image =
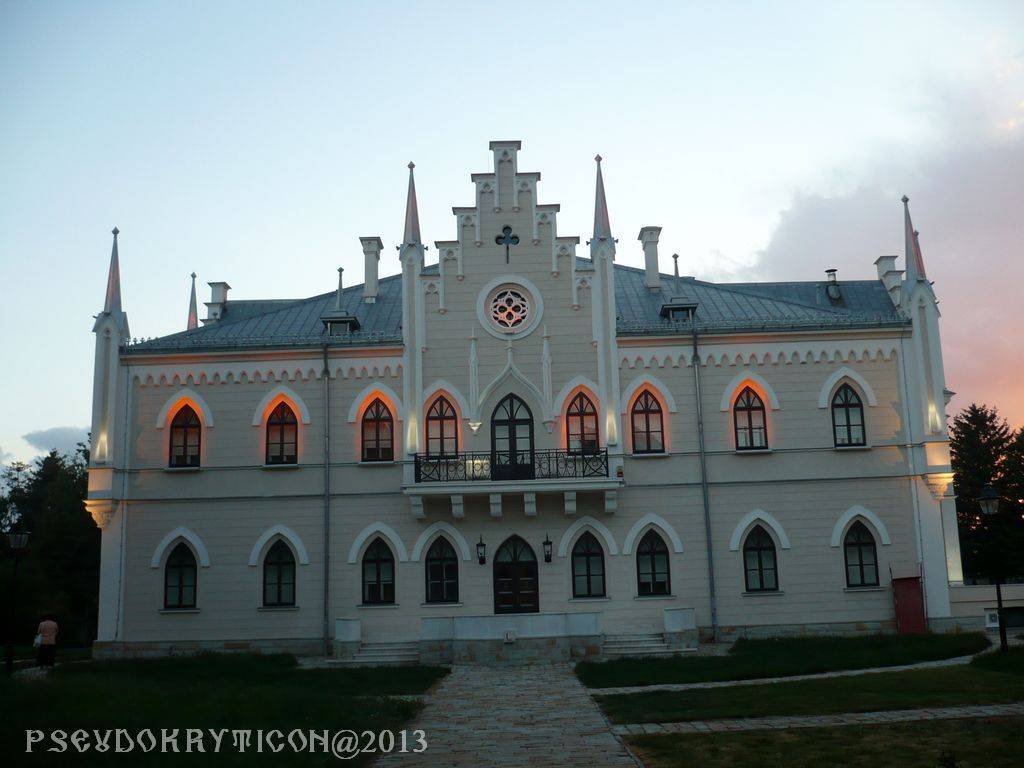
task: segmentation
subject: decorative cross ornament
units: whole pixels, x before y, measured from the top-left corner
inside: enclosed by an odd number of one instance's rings
[[[505,246],[506,254],[506,263],[509,264],[509,250],[510,246],[519,244],[520,239],[518,235],[513,234],[511,226],[504,226],[500,235],[496,236],[495,240],[496,244],[503,245]]]

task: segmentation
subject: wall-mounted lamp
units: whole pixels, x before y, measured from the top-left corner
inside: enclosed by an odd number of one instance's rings
[[[473,433],[476,433],[479,429],[482,423],[478,421],[469,421],[468,424]]]
[[[552,561],[552,543],[550,539],[546,533],[546,537],[543,543],[544,562],[549,563]]]
[[[481,534],[480,540],[476,546],[478,561],[479,565],[484,565],[486,562],[486,545],[483,540]]]

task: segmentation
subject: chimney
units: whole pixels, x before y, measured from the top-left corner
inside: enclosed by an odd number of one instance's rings
[[[898,257],[894,255],[886,255],[878,258],[875,262],[878,278],[882,282],[888,293],[893,304],[898,306],[900,302],[900,291],[903,271],[896,269],[896,262]]]
[[[660,290],[661,286],[658,258],[658,243],[662,227],[648,226],[641,229],[638,238],[642,245],[645,258],[645,284],[649,290]]]
[[[364,282],[363,301],[370,304],[375,303],[378,292],[378,266],[380,255],[383,245],[380,237],[361,237],[360,240],[364,255]]]
[[[222,319],[226,311],[227,303],[227,294],[231,287],[227,282],[211,282],[207,284],[211,287],[211,301],[204,303],[208,311],[208,317],[203,320],[204,325],[214,323]]]

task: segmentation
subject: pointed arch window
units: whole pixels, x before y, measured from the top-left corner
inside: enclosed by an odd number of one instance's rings
[[[363,584],[363,604],[369,605],[382,604],[395,604],[395,578],[394,557],[390,549],[379,536],[370,545],[364,554],[362,562]]]
[[[171,610],[192,609],[196,607],[196,594],[197,574],[196,559],[191,549],[183,542],[179,542],[172,551],[167,560],[164,571],[164,609]]]
[[[284,465],[297,463],[297,434],[298,428],[295,413],[287,403],[281,402],[273,410],[268,418],[266,432],[266,453],[265,462],[269,465]]]
[[[763,528],[758,524],[749,533],[744,543],[743,550],[745,574],[745,587],[747,592],[765,592],[778,590],[778,579],[775,542]]]
[[[432,403],[427,415],[427,455],[437,457],[456,456],[458,449],[457,426],[457,416],[452,404],[443,396],[438,398]]]
[[[439,536],[433,543],[427,552],[425,570],[426,603],[457,603],[459,598],[458,561],[453,545],[443,536]]]
[[[578,454],[591,454],[596,453],[599,447],[599,441],[596,409],[590,398],[584,392],[579,392],[571,401],[566,413],[567,431],[567,449],[569,453]]]
[[[283,607],[295,605],[295,559],[291,550],[285,542],[279,539],[268,551],[264,559],[263,570],[263,605],[269,607]]]
[[[579,598],[604,597],[606,593],[603,549],[594,535],[587,530],[576,542],[572,550],[573,598]]]
[[[636,399],[631,410],[632,440],[633,453],[641,454],[658,453],[664,452],[663,426],[663,415],[661,405],[649,390],[644,390]]]
[[[366,409],[362,418],[362,437],[361,460],[365,462],[388,461],[394,461],[394,421],[390,410],[381,398],[376,398]]]
[[[666,595],[670,594],[670,570],[668,549],[662,537],[652,529],[643,536],[637,549],[637,570],[638,596],[647,596]]]
[[[734,404],[734,417],[736,450],[756,450],[768,448],[765,408],[762,400],[749,386],[741,391]]]
[[[866,437],[864,425],[864,416],[862,400],[852,386],[844,383],[837,391],[832,399],[831,405],[834,440],[835,447],[859,446],[866,446]]]
[[[879,582],[877,560],[877,551],[874,538],[866,526],[858,520],[849,529],[844,539],[844,546],[847,586],[853,588],[878,586]]]
[[[185,404],[177,412],[171,421],[170,437],[169,466],[173,468],[200,467],[201,428],[200,420],[192,406]]]

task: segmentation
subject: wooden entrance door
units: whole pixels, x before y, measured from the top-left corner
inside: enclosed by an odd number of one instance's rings
[[[539,598],[536,557],[530,545],[518,536],[512,536],[503,543],[495,553],[493,566],[494,608],[495,614],[539,612]]]

